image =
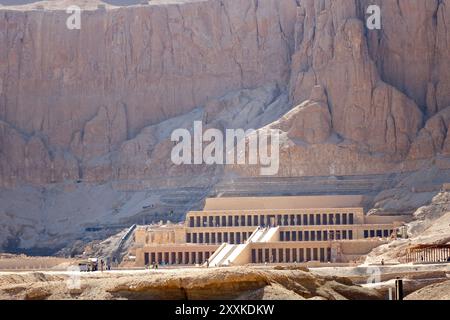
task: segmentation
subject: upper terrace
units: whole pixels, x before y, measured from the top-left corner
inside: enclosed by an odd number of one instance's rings
[[[346,208],[357,208],[362,207],[363,197],[358,195],[334,195],[330,196],[300,196],[278,197],[234,197],[212,198],[207,198],[203,211],[233,210],[237,210],[280,209],[295,209]]]

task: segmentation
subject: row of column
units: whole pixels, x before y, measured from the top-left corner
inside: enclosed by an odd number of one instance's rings
[[[450,248],[427,248],[420,250],[413,250],[407,254],[407,262],[445,262],[450,260]]]
[[[331,248],[321,247],[316,248],[272,248],[252,249],[252,263],[298,263],[312,261],[317,261],[324,262],[331,261]]]
[[[322,214],[314,214],[270,215],[235,215],[213,216],[193,216],[189,217],[189,227],[220,227],[265,226],[289,226],[312,225],[354,225],[354,213],[324,213]]]
[[[395,230],[390,229],[390,230],[385,229],[383,230],[377,229],[379,230],[364,230],[364,238],[376,238],[374,237],[383,238],[381,237],[387,238],[391,236],[394,231]]]
[[[181,265],[198,264],[202,264],[215,252],[211,251],[195,251],[191,252],[144,252],[144,262],[146,266],[151,265],[155,263],[162,265]]]
[[[232,244],[240,244],[245,242],[252,233],[253,232],[207,232],[203,233],[186,233],[186,243],[213,244],[220,244],[225,242]]]
[[[339,240],[353,240],[353,230],[325,230],[317,231],[311,230],[309,231],[280,231],[280,241],[318,241]]]

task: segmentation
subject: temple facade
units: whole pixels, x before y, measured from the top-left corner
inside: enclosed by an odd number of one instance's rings
[[[362,204],[363,200],[362,196],[307,196],[303,197],[257,197],[235,198],[207,198],[203,211],[188,212],[184,223],[176,225],[140,226],[135,233],[135,244],[136,266],[146,266],[154,263],[172,265],[207,265],[211,267],[233,265],[283,263],[302,263],[306,262],[329,263],[345,263],[355,261],[368,253],[374,248],[397,237],[400,227],[409,220],[410,216],[366,216]]]

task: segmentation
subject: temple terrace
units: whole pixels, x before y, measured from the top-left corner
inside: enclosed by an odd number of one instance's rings
[[[355,262],[374,248],[404,234],[402,226],[410,220],[410,216],[386,215],[365,215],[363,207],[363,196],[323,196],[212,198],[206,199],[203,211],[192,211],[187,213],[184,223],[163,225],[141,226],[136,230],[135,237],[136,244],[134,249],[136,266],[141,267],[153,264],[174,265],[203,265],[211,267],[252,264],[289,263],[303,263],[307,262],[326,263],[346,263]]]

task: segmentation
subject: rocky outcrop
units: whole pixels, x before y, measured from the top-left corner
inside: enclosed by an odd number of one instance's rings
[[[280,153],[280,167],[279,176],[379,174],[420,170],[430,167],[430,160],[437,156],[439,160],[434,164],[441,170],[449,167],[446,142],[447,133],[446,106],[447,93],[441,94],[439,107],[423,103],[427,98],[422,92],[429,90],[430,77],[434,77],[436,86],[443,88],[448,86],[448,80],[436,66],[449,63],[448,55],[441,55],[446,45],[446,33],[437,32],[446,28],[445,23],[448,18],[448,4],[444,1],[399,1],[395,3],[378,2],[382,10],[382,31],[365,29],[366,8],[372,2],[339,0],[328,2],[307,0],[301,2],[297,11],[297,20],[295,28],[295,50],[292,60],[292,68],[289,88],[292,105],[302,104],[284,116],[289,119],[308,103],[308,99],[317,86],[322,87],[327,99],[322,108],[308,108],[308,116],[300,115],[296,121],[295,130],[280,126],[278,119],[270,126],[288,133]],[[303,127],[305,122],[320,133],[320,137],[314,137],[314,131]],[[240,172],[254,177],[258,170],[248,169]],[[331,128],[327,119],[327,108],[331,117]],[[417,30],[420,35],[416,40],[415,33],[408,30]],[[312,137],[305,138],[305,131],[312,133]],[[438,33],[435,40],[427,36]],[[393,67],[394,60],[403,62]],[[403,44],[402,49],[397,51],[399,43]],[[397,73],[400,64],[403,71]],[[403,26],[395,29],[399,23]],[[414,77],[415,72],[421,76]],[[411,67],[420,64],[419,68]]]
[[[389,155],[404,155],[408,152],[410,145],[422,123],[422,114],[417,105],[403,93],[382,81],[377,68],[370,56],[365,35],[366,31],[362,20],[358,19],[357,1],[338,1],[330,2],[325,5],[320,1],[302,1],[297,22],[298,29],[303,31],[303,35],[298,35],[300,40],[296,44],[297,50],[293,57],[291,85],[291,95],[294,102],[303,102],[316,84],[323,86],[327,93],[328,101],[332,117],[333,129],[341,136],[357,143],[367,145],[370,152],[380,152]]]
[[[450,243],[450,192],[441,192],[434,197],[430,203],[417,209],[413,214],[414,220],[407,225],[408,231],[408,239],[400,239],[374,249],[369,255],[366,262],[371,263],[379,263],[383,258],[386,262],[390,261],[395,262],[401,261],[406,256],[407,250],[410,246],[421,244],[445,244]]]
[[[222,1],[192,1],[185,3],[116,8],[82,11],[81,30],[70,30],[64,25],[68,16],[64,11],[51,9],[42,11],[29,11],[28,7],[0,11],[0,100],[0,119],[10,127],[2,132],[2,138],[11,141],[17,138],[13,128],[29,138],[42,137],[46,145],[36,146],[41,152],[34,153],[32,161],[39,166],[23,165],[22,143],[6,143],[1,146],[5,154],[19,154],[13,161],[1,155],[0,186],[11,186],[17,183],[46,183],[73,178],[72,165],[52,158],[52,154],[77,159],[80,180],[85,167],[93,168],[93,158],[105,155],[127,140],[136,136],[142,128],[185,113],[205,104],[208,100],[242,88],[254,88],[272,82],[285,86],[289,71],[295,16],[296,0],[249,1],[241,2],[226,0]],[[101,170],[97,174],[99,180],[110,180],[110,171]],[[58,174],[53,174],[46,168],[54,167]]]
[[[375,62],[383,80],[399,89],[416,102],[419,107],[428,114],[432,115],[450,106],[450,76],[448,72],[441,71],[450,69],[450,36],[448,28],[450,19],[450,4],[449,0],[402,1],[364,0],[361,11],[370,4],[379,4],[382,9],[382,30],[374,32],[368,32],[368,41],[371,57]]]
[[[196,201],[223,177],[258,177],[260,170],[255,166],[226,167],[218,166],[175,166],[170,160],[170,132],[176,128],[192,129],[193,120],[203,120],[204,128],[281,129],[280,166],[277,179],[322,176],[386,175],[435,169],[434,178],[427,180],[427,189],[418,196],[417,182],[381,193],[375,201],[386,210],[411,211],[430,200],[450,167],[450,110],[450,30],[450,0],[362,0],[274,0],[158,2],[150,5],[96,9],[97,1],[76,0],[83,9],[81,30],[68,30],[65,25],[67,15],[62,9],[67,2],[44,2],[44,10],[32,10],[32,5],[21,7],[0,7],[0,96],[0,187],[12,190],[1,190],[0,216],[5,217],[0,246],[22,239],[22,245],[31,246],[41,236],[51,244],[64,237],[72,239],[86,224],[127,223],[142,214],[141,195],[162,212],[175,210],[178,218],[182,213],[178,194],[170,201],[160,194],[198,187],[191,201]],[[382,30],[369,30],[365,27],[366,9],[369,4],[380,4],[382,11]],[[19,196],[31,195],[30,213],[19,212]],[[52,204],[64,204],[64,217],[50,227],[48,221],[58,215]],[[93,205],[88,191],[104,199]],[[66,205],[77,198],[86,199],[85,204]],[[400,208],[398,194],[409,204]],[[188,201],[184,206],[186,210],[196,205]],[[34,191],[24,190],[24,185],[33,185]],[[23,229],[23,220],[32,216]],[[30,234],[35,228],[40,236]],[[73,222],[72,215],[81,217]]]
[[[446,156],[450,155],[450,137],[448,128],[450,123],[450,107],[447,107],[429,119],[420,131],[409,152],[409,157],[413,159],[426,159],[430,157],[430,154],[440,154]]]
[[[303,270],[276,270],[270,269],[260,270],[247,267],[234,267],[223,269],[219,268],[211,269],[181,269],[168,272],[150,272],[146,274],[133,275],[117,274],[105,274],[82,277],[79,289],[69,289],[67,285],[68,277],[60,275],[31,274],[18,279],[11,275],[0,276],[0,299],[100,299],[161,300],[197,300],[224,299],[252,300],[291,299],[356,300],[378,300],[383,297],[374,290],[361,287],[344,278],[332,277],[322,277]]]
[[[450,150],[441,141],[448,128],[433,117],[423,126],[427,117],[444,112],[449,103],[448,54],[448,32],[449,6],[447,1],[400,1],[393,3],[374,1],[382,7],[382,30],[366,30],[365,11],[370,2],[353,0],[317,1],[274,0],[237,2],[227,0],[116,8],[107,6],[107,10],[98,10],[84,3],[82,30],[68,30],[63,23],[67,15],[48,4],[49,11],[28,11],[29,7],[1,11],[4,32],[0,34],[0,42],[4,48],[0,61],[1,86],[0,115],[5,139],[12,141],[21,137],[27,142],[4,143],[6,152],[0,158],[1,185],[10,187],[21,183],[41,184],[81,179],[96,183],[119,179],[131,180],[138,176],[153,177],[155,172],[190,172],[189,167],[178,170],[167,164],[160,165],[167,157],[170,142],[155,137],[155,131],[167,120],[187,114],[197,107],[206,106],[205,121],[213,122],[226,107],[217,98],[244,88],[254,88],[273,83],[280,89],[287,88],[291,96],[285,107],[296,106],[285,116],[283,129],[294,143],[287,143],[288,152],[282,152],[281,176],[380,173],[419,168],[416,162]],[[146,154],[133,156],[137,136],[145,143]],[[25,144],[30,142],[33,156],[23,164]],[[315,160],[317,154],[324,164],[311,168],[301,165]],[[310,97],[317,86],[321,87],[321,102]],[[248,108],[247,120],[257,116],[258,108]],[[159,170],[149,169],[148,153],[158,157],[150,162]],[[266,116],[267,122],[279,121],[276,117]],[[235,107],[240,101],[228,100]],[[306,142],[307,146],[299,145],[298,141]]]
[[[290,139],[300,139],[311,144],[315,144],[325,142],[330,135],[332,131],[331,116],[328,108],[327,99],[324,90],[321,86],[317,86],[312,89],[311,97],[307,100],[287,113],[281,120],[281,128],[284,128]]]
[[[415,292],[405,297],[406,300],[450,300],[450,281],[446,281],[444,282],[430,285]]]

